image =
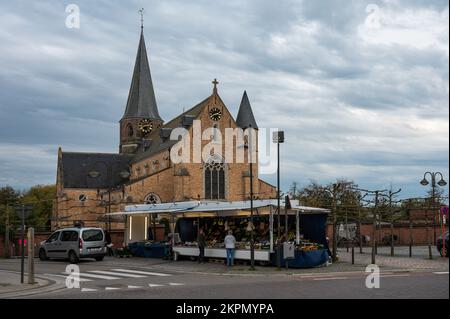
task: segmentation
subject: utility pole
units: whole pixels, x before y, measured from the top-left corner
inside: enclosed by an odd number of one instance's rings
[[[280,190],[280,144],[278,141],[277,146],[277,204],[278,224],[278,239],[282,238],[281,237],[281,216],[280,197],[281,197]]]
[[[332,200],[333,220],[333,247],[332,252],[333,256],[332,257],[332,261],[335,262],[337,261],[337,242],[338,238],[337,233],[337,198],[336,200],[337,192],[337,185],[333,183],[332,190]]]
[[[22,211],[21,218],[22,216],[21,237],[21,282],[23,285],[24,281],[24,257],[25,259],[24,253],[24,249],[25,231],[25,206],[26,205],[22,204]]]
[[[5,240],[4,245],[5,243],[4,252],[4,258],[8,259],[9,257],[10,259],[10,245],[9,240],[10,236],[9,231],[10,226],[9,215],[9,209],[8,200],[6,203],[6,209],[5,213],[6,213],[5,232]]]
[[[254,194],[253,185],[253,151],[252,128],[250,125],[249,147],[250,157],[249,155],[250,161],[250,193],[251,225],[251,247],[250,253],[251,265],[250,269],[255,271],[255,257],[254,236],[254,228],[253,199]]]

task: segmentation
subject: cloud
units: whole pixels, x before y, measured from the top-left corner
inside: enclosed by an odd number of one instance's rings
[[[211,93],[211,79],[219,78],[219,92],[234,115],[237,111],[242,93],[246,88],[260,127],[278,127],[286,130],[286,142],[282,147],[282,185],[285,190],[293,180],[304,184],[313,179],[325,183],[340,177],[354,178],[361,186],[378,188],[394,183],[404,189],[404,197],[425,194],[418,181],[426,170],[440,170],[448,176],[449,97],[448,0],[322,1],[242,1],[234,0],[223,2],[173,0],[152,2],[145,15],[145,34],[156,95],[161,116],[167,121]],[[65,1],[48,0],[36,2],[1,2],[0,8],[0,162],[8,173],[2,175],[0,183],[24,187],[39,183],[52,183],[55,179],[57,146],[67,150],[114,152],[118,149],[118,122],[125,107],[139,35],[139,19],[137,9],[148,6],[147,2],[137,0],[125,3],[120,1],[75,1],[81,9],[81,29],[65,28]],[[377,11],[367,10],[370,4],[377,5]],[[276,176],[263,176],[273,184]],[[371,24],[374,11],[377,15],[376,24]]]

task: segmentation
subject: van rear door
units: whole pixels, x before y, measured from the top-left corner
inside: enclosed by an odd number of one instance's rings
[[[83,243],[83,254],[88,254],[86,255],[95,254],[100,254],[104,253],[105,241],[104,242],[105,237],[102,229],[94,228],[92,229],[83,229],[81,236]]]

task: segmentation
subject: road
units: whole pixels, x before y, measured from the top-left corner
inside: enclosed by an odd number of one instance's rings
[[[365,284],[367,275],[364,271],[336,272],[330,266],[328,272],[320,273],[309,273],[307,270],[293,274],[276,273],[266,274],[257,273],[251,274],[227,273],[221,265],[212,265],[222,271],[216,273],[175,271],[171,268],[153,264],[147,265],[141,259],[138,263],[133,260],[107,258],[104,262],[86,261],[80,262],[79,288],[62,288],[54,291],[25,296],[22,298],[58,298],[77,299],[116,298],[123,299],[128,298],[201,299],[206,298],[228,299],[255,298],[261,299],[296,298],[324,298],[328,299],[341,298],[359,299],[364,298],[418,298],[449,299],[449,282],[448,271],[433,271],[381,270],[380,289],[368,289]],[[36,261],[36,271],[38,276],[53,280],[63,286],[66,281],[66,267],[69,263],[62,261]],[[0,270],[17,270],[18,262],[2,263],[0,260]]]

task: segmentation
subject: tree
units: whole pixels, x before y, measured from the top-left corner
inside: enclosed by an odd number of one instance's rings
[[[299,190],[297,197],[302,205],[307,206],[325,208],[330,208],[332,205],[332,196],[327,192],[327,188],[314,181],[310,181],[308,185]]]
[[[56,196],[56,189],[55,185],[37,185],[32,187],[24,194],[23,201],[25,203],[29,203],[33,205],[32,213],[28,219],[27,224],[28,224],[38,229],[46,229],[50,227],[50,222],[52,214],[53,208],[53,202]]]
[[[5,227],[7,219],[7,209],[8,207],[9,218],[10,216],[10,221],[13,219],[12,208],[14,204],[18,199],[19,195],[19,192],[15,191],[12,187],[8,186],[7,186],[0,188],[0,233],[4,233],[5,231]]]

